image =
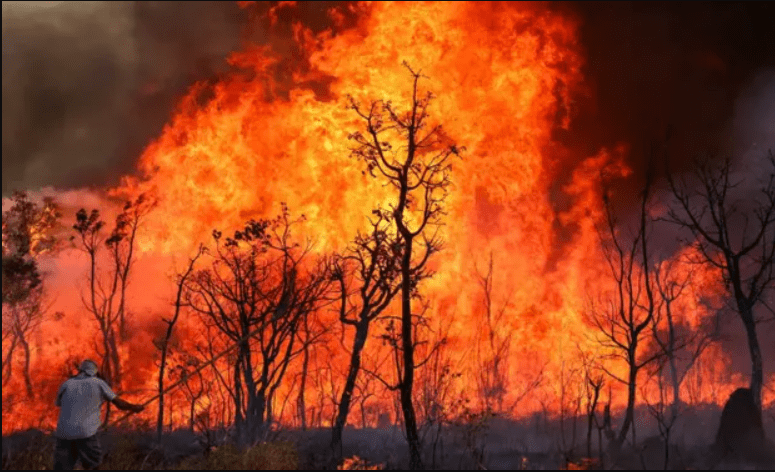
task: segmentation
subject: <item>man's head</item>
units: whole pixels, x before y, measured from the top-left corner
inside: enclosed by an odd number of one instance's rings
[[[98,368],[97,363],[89,359],[85,359],[81,364],[78,371],[85,373],[89,376],[94,376],[98,373]]]

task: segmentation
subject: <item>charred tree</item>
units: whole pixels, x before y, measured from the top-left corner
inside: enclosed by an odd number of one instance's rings
[[[342,431],[347,421],[355,387],[361,367],[361,356],[367,340],[371,323],[385,311],[400,290],[399,278],[400,270],[399,264],[402,247],[400,238],[390,233],[390,212],[375,211],[370,233],[358,235],[347,252],[337,257],[334,263],[332,274],[339,286],[339,320],[343,326],[356,328],[350,358],[350,362],[332,433],[331,444],[336,459],[341,459]]]
[[[202,374],[201,370],[196,370],[202,363],[198,357],[193,355],[183,355],[181,360],[175,366],[170,368],[170,376],[174,375],[182,381],[183,391],[188,402],[189,410],[189,428],[193,432],[198,420],[206,426],[204,429],[208,429],[212,422],[212,407],[214,402],[211,400],[208,407],[198,415],[195,412],[197,403],[201,398],[206,397],[214,396],[213,387],[217,379],[206,380]]]
[[[767,305],[764,295],[775,287],[775,157],[771,151],[768,156],[768,162],[760,172],[766,176],[758,189],[758,195],[747,194],[745,199],[734,199],[733,195],[740,182],[734,180],[731,159],[727,158],[719,165],[714,165],[709,159],[696,161],[694,175],[697,185],[696,189],[683,179],[678,179],[668,171],[668,178],[672,192],[679,206],[670,210],[667,220],[688,230],[694,238],[693,244],[703,257],[698,261],[720,270],[723,280],[746,332],[751,362],[751,390],[758,409],[762,408],[763,362],[757,331],[758,320],[753,310],[759,305],[775,314],[775,307]]]
[[[10,346],[7,352],[3,353],[3,384],[10,380],[13,366],[14,352],[17,347],[21,347],[24,361],[22,371],[25,387],[29,398],[34,398],[34,392],[30,369],[32,357],[30,338],[39,328],[47,311],[46,298],[43,286],[39,285],[28,292],[25,298],[3,309],[3,340],[10,338]]]
[[[600,392],[604,382],[603,376],[593,374],[585,365],[585,375],[584,379],[585,383],[585,392],[587,423],[587,431],[586,435],[587,443],[587,458],[592,458],[592,434],[593,426],[599,426],[600,423],[597,418],[597,407],[600,397]],[[601,429],[598,427],[598,445],[599,451],[602,446],[602,438]],[[601,452],[598,457],[602,458]]]
[[[427,266],[428,259],[442,247],[437,233],[443,214],[443,201],[450,183],[451,157],[458,154],[458,148],[443,131],[441,125],[430,125],[429,120],[429,106],[433,98],[432,94],[421,95],[418,89],[420,74],[405,64],[412,77],[412,89],[408,111],[400,111],[389,101],[378,100],[364,106],[351,98],[351,107],[364,122],[365,130],[353,133],[348,137],[356,143],[351,154],[365,163],[370,174],[384,182],[395,191],[395,202],[390,207],[393,225],[402,243],[400,266],[401,284],[401,328],[402,372],[398,382],[412,469],[423,469],[415,408],[412,403],[415,367],[415,317],[412,312],[412,299],[418,296],[418,282],[430,276]]]
[[[339,319],[343,326],[355,328],[355,332],[346,381],[339,401],[337,414],[332,433],[332,449],[336,460],[341,459],[342,431],[346,423],[353,397],[353,393],[361,367],[361,356],[367,340],[371,323],[380,316],[399,292],[400,255],[403,248],[400,238],[390,231],[391,216],[390,212],[374,210],[370,233],[358,235],[347,252],[335,259],[332,271],[332,276],[339,286]]]
[[[692,284],[691,273],[682,277],[675,273],[676,261],[664,261],[654,267],[654,280],[658,295],[656,322],[652,324],[652,337],[658,349],[662,352],[662,362],[658,367],[658,375],[662,376],[664,368],[667,367],[672,392],[671,415],[676,416],[681,405],[680,388],[686,376],[707,347],[716,340],[716,327],[704,325],[699,327],[688,326],[686,319],[676,312],[674,305],[685,293]]]
[[[309,375],[313,352],[316,352],[315,346],[324,343],[327,335],[330,331],[330,327],[319,318],[318,311],[305,313],[302,317],[297,335],[301,347],[302,363],[302,369],[300,375],[300,382],[296,405],[302,431],[306,431],[307,427],[307,399],[306,395],[308,388]]]
[[[638,222],[629,243],[620,233],[608,192],[604,192],[603,198],[607,219],[605,229],[600,231],[601,244],[614,282],[614,289],[599,306],[593,307],[587,314],[600,333],[599,341],[603,347],[611,350],[613,358],[624,361],[627,366],[627,377],[622,378],[603,366],[600,367],[611,377],[627,386],[627,404],[622,426],[612,443],[614,449],[620,448],[633,424],[638,373],[644,367],[659,358],[660,353],[643,356],[644,337],[648,334],[647,330],[654,321],[656,306],[649,254],[649,237],[650,219],[647,214],[651,185],[651,172],[641,194]],[[635,435],[633,427],[633,443]]]
[[[118,276],[120,289],[117,308],[119,337],[122,341],[127,339],[126,289],[129,283],[130,270],[133,262],[136,237],[142,220],[152,208],[154,203],[143,194],[134,201],[126,203],[121,214],[117,217],[115,229],[106,243],[111,248],[113,261],[116,265],[115,269]]]
[[[121,361],[119,357],[118,346],[121,340],[121,325],[126,321],[125,310],[126,289],[129,283],[130,271],[134,258],[137,231],[143,218],[153,206],[153,202],[142,194],[137,199],[126,204],[116,220],[115,226],[109,235],[103,239],[102,230],[106,223],[101,220],[99,210],[93,209],[89,214],[83,208],[76,213],[76,222],[73,226],[77,236],[70,237],[89,257],[88,290],[86,295],[81,295],[83,305],[91,313],[98,325],[102,340],[101,353],[101,373],[110,384],[119,384],[121,379]],[[105,245],[108,250],[109,262],[104,264],[101,260],[100,244]]]
[[[37,331],[47,310],[43,279],[37,264],[37,256],[53,249],[57,240],[51,233],[61,215],[57,204],[50,198],[45,198],[42,206],[32,202],[24,192],[14,192],[11,198],[12,206],[3,213],[2,229],[3,341],[3,385],[11,379],[15,352],[20,346],[23,352],[24,362],[22,371],[26,390],[30,399],[34,394],[30,372],[31,360],[30,336]]]
[[[191,278],[188,292],[190,306],[200,314],[207,324],[214,327],[238,348],[231,366],[235,425],[240,444],[252,444],[259,440],[272,420],[272,403],[276,389],[281,383],[290,363],[301,351],[297,345],[297,332],[304,315],[316,311],[330,285],[323,265],[309,262],[310,245],[303,247],[292,241],[291,229],[298,220],[291,220],[287,208],[283,205],[283,212],[277,219],[252,221],[231,237],[223,238],[220,232],[214,231],[215,248],[211,267],[196,272]]]
[[[653,269],[653,280],[657,297],[657,303],[654,322],[651,326],[652,339],[659,358],[654,374],[659,395],[657,402],[649,401],[644,388],[643,395],[650,413],[657,422],[658,430],[664,441],[665,449],[663,468],[667,469],[670,461],[671,433],[681,411],[680,387],[686,376],[707,347],[715,340],[715,329],[710,329],[706,326],[693,327],[688,324],[680,311],[676,312],[675,304],[685,295],[692,282],[692,274],[680,275],[676,269],[677,260],[667,260],[655,265]],[[672,394],[668,400],[668,389]]]
[[[159,346],[161,353],[158,378],[158,392],[159,402],[157,418],[157,440],[159,444],[161,443],[164,415],[164,379],[170,340],[172,337],[174,328],[180,314],[181,309],[185,304],[184,292],[186,285],[186,281],[193,272],[195,263],[204,252],[203,246],[200,247],[196,255],[190,259],[187,269],[177,277],[177,290],[174,305],[174,313],[171,319],[162,318],[167,325],[164,337],[159,342]]]
[[[484,299],[484,310],[478,324],[477,329],[484,334],[484,343],[479,336],[480,341],[477,345],[477,364],[479,373],[477,377],[479,393],[481,397],[483,410],[490,411],[501,415],[504,411],[504,397],[508,390],[508,359],[511,337],[514,329],[506,323],[506,310],[509,306],[508,297],[497,310],[494,303],[493,283],[494,275],[493,256],[490,252],[486,273],[482,273],[477,269],[476,273]]]

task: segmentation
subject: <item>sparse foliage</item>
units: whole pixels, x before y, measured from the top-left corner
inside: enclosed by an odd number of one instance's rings
[[[411,469],[422,469],[417,421],[413,404],[413,391],[416,362],[414,352],[416,346],[415,327],[418,317],[412,313],[412,300],[419,296],[418,283],[431,275],[427,265],[428,259],[442,248],[438,232],[444,212],[443,204],[450,183],[451,159],[461,151],[439,125],[432,125],[429,120],[429,107],[434,95],[428,93],[421,95],[418,89],[421,74],[405,64],[412,77],[412,90],[408,110],[400,110],[390,101],[374,101],[365,106],[350,98],[350,107],[362,119],[365,130],[352,133],[349,137],[355,143],[351,154],[366,165],[366,172],[394,189],[396,193],[396,200],[390,207],[393,226],[402,243],[401,260],[401,304],[400,331],[401,373],[398,382],[410,456]]]
[[[751,387],[757,407],[762,408],[761,395],[763,383],[763,362],[757,329],[758,319],[754,311],[757,305],[775,315],[775,308],[768,303],[765,295],[775,289],[775,157],[771,151],[761,174],[766,176],[756,192],[745,192],[744,198],[736,193],[742,182],[735,179],[732,161],[728,157],[717,165],[709,159],[695,161],[694,182],[668,173],[669,181],[677,206],[670,209],[667,220],[689,231],[695,240],[690,241],[702,256],[695,262],[706,264],[719,270],[738,314],[745,327],[751,360]]]
[[[292,239],[292,228],[299,220],[293,220],[284,204],[280,216],[271,220],[252,220],[241,230],[226,238],[218,231],[212,232],[215,243],[212,263],[209,268],[197,271],[190,279],[187,303],[202,316],[203,321],[217,330],[238,348],[232,364],[233,373],[231,389],[234,395],[235,423],[240,444],[253,444],[265,434],[273,420],[272,401],[292,359],[301,353],[297,341],[299,325],[305,315],[316,310],[323,300],[330,282],[322,263],[307,265],[311,245],[302,246]]]
[[[205,251],[204,247],[200,246],[196,254],[190,259],[186,270],[182,273],[177,275],[177,290],[174,305],[174,313],[171,319],[162,318],[167,327],[164,338],[159,340],[159,348],[161,352],[158,380],[158,393],[159,401],[157,419],[157,442],[161,443],[162,432],[164,417],[164,376],[167,363],[167,357],[169,350],[170,339],[172,338],[174,328],[180,315],[181,310],[184,306],[185,298],[184,294],[187,280],[193,272],[196,262],[202,255]],[[192,421],[193,423],[193,402],[192,404]]]
[[[385,310],[398,293],[401,287],[399,283],[401,252],[403,248],[400,238],[391,227],[391,213],[384,211],[375,210],[370,223],[371,229],[370,233],[358,234],[348,251],[335,259],[331,272],[332,278],[337,282],[339,291],[339,320],[344,327],[354,327],[355,331],[346,381],[338,405],[337,417],[332,430],[332,448],[337,459],[341,457],[341,440],[342,430],[346,422],[361,365],[361,355],[366,343],[371,322],[378,318]]]
[[[137,233],[143,219],[156,202],[142,194],[136,199],[125,204],[121,213],[117,216],[115,226],[107,236],[103,237],[102,230],[106,223],[101,219],[99,210],[95,209],[87,213],[86,209],[80,209],[76,214],[76,221],[72,228],[77,234],[70,239],[89,257],[88,289],[86,294],[81,293],[81,299],[84,306],[92,315],[97,323],[102,340],[102,345],[96,347],[101,359],[100,371],[109,383],[121,383],[121,361],[118,350],[119,343],[124,337],[120,334],[126,330],[126,289],[129,283],[130,272],[134,258]],[[103,263],[101,253],[102,243],[108,250],[109,262]]]
[[[34,396],[30,371],[31,357],[30,336],[37,331],[48,309],[46,293],[43,286],[43,278],[38,268],[37,256],[53,249],[57,240],[53,233],[61,215],[58,206],[51,197],[44,198],[42,207],[30,200],[25,192],[14,192],[11,197],[12,205],[7,211],[3,212],[2,229],[3,340],[2,381],[4,385],[11,379],[15,352],[18,347],[23,348],[24,362],[22,371],[28,398]]]
[[[625,362],[628,372],[626,378],[620,377],[604,366],[600,367],[612,378],[626,385],[628,390],[627,405],[622,426],[613,443],[614,448],[619,448],[633,426],[633,443],[635,435],[633,423],[638,372],[659,357],[661,353],[643,355],[644,339],[654,321],[656,305],[653,289],[653,275],[650,268],[649,247],[650,220],[646,212],[651,194],[651,174],[649,174],[641,195],[638,223],[629,243],[619,231],[608,192],[604,192],[603,200],[607,217],[605,229],[600,230],[601,243],[614,283],[613,293],[605,295],[600,303],[593,303],[586,315],[599,332],[598,342],[611,353],[609,357]]]
[[[477,328],[480,337],[478,341],[476,355],[478,375],[476,379],[483,410],[488,410],[500,414],[504,413],[504,399],[509,387],[508,380],[508,362],[511,337],[514,330],[509,324],[505,313],[510,304],[507,297],[498,308],[494,299],[495,294],[493,289],[494,277],[493,255],[490,253],[486,271],[482,273],[477,267],[477,278],[482,290],[484,304]]]

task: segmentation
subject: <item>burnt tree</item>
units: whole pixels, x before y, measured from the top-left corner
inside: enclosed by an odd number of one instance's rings
[[[127,340],[127,335],[126,290],[128,286],[130,271],[134,258],[135,242],[137,237],[137,233],[143,219],[156,203],[142,193],[137,199],[126,203],[122,211],[117,218],[115,227],[111,236],[106,242],[111,250],[116,272],[118,276],[120,291],[117,309],[119,335],[121,340]]]
[[[604,376],[601,372],[596,359],[591,355],[586,353],[578,348],[584,374],[584,388],[585,410],[587,418],[587,424],[586,439],[587,443],[586,452],[586,457],[592,459],[592,434],[593,426],[596,426],[598,431],[598,447],[600,460],[602,460],[602,430],[597,415],[597,406],[599,402],[601,389],[604,385]]]
[[[627,386],[627,405],[621,430],[613,439],[612,448],[619,449],[632,426],[633,442],[635,442],[634,414],[638,373],[647,365],[659,358],[660,354],[643,353],[645,346],[645,339],[655,318],[656,304],[652,271],[650,267],[649,250],[650,219],[647,212],[651,187],[651,172],[649,172],[645,186],[641,193],[638,221],[629,241],[620,233],[607,189],[603,195],[604,205],[606,212],[606,228],[599,231],[602,248],[614,283],[613,293],[608,294],[599,306],[593,306],[587,313],[588,318],[596,327],[599,333],[598,340],[603,347],[610,350],[612,358],[626,362],[627,375],[624,379],[601,365],[601,369],[611,377]]]
[[[134,259],[137,232],[142,220],[152,208],[154,202],[142,194],[136,200],[127,202],[116,219],[115,225],[110,234],[103,238],[102,230],[106,223],[101,219],[99,210],[94,209],[89,213],[83,208],[76,213],[76,223],[72,226],[77,235],[70,238],[75,244],[88,255],[89,267],[87,278],[88,289],[86,294],[81,293],[81,299],[84,306],[93,316],[98,325],[103,344],[97,349],[101,358],[100,370],[110,384],[119,384],[121,379],[121,362],[118,351],[122,327],[126,321],[126,292]],[[108,249],[108,261],[104,262],[101,255],[102,243]]]
[[[483,410],[491,411],[497,414],[504,414],[504,398],[508,390],[508,374],[509,370],[508,361],[511,337],[515,329],[508,325],[506,314],[511,302],[508,295],[499,308],[495,307],[493,284],[494,275],[493,256],[490,252],[486,273],[476,270],[477,280],[482,289],[484,308],[476,328],[486,336],[479,336],[476,353],[476,361],[478,368],[477,382]]]
[[[301,351],[297,345],[297,332],[305,315],[316,310],[324,299],[329,283],[324,266],[308,260],[311,247],[294,243],[291,234],[292,227],[300,220],[292,220],[285,205],[279,217],[271,220],[250,221],[243,230],[235,232],[233,237],[223,238],[222,233],[213,231],[215,247],[212,252],[213,260],[210,267],[196,272],[188,284],[188,302],[193,310],[199,313],[207,325],[215,327],[229,342],[237,346],[236,354],[232,358],[232,385],[236,433],[241,444],[253,444],[267,432],[273,418],[272,405],[275,393],[282,381],[290,363]]]
[[[381,315],[398,293],[401,287],[399,280],[402,245],[401,238],[390,232],[391,216],[389,212],[374,210],[370,233],[357,235],[353,243],[346,253],[338,256],[333,262],[332,276],[339,286],[339,321],[346,327],[353,327],[355,331],[346,381],[339,401],[337,414],[332,433],[332,449],[337,460],[341,458],[342,431],[346,423],[350,408],[356,383],[361,367],[361,356],[367,340],[371,323]]]
[[[319,311],[305,313],[302,318],[297,335],[300,345],[302,359],[301,363],[300,382],[296,402],[297,414],[300,419],[300,424],[302,431],[307,431],[307,396],[310,368],[314,360],[312,354],[316,354],[320,351],[314,347],[319,346],[324,347],[331,329],[330,325],[319,316]]]
[[[32,397],[34,393],[30,374],[31,352],[29,338],[39,327],[47,310],[42,274],[38,271],[37,256],[54,248],[56,240],[52,233],[61,215],[57,204],[50,197],[44,198],[42,207],[30,200],[25,192],[14,192],[11,198],[12,206],[2,214],[2,233],[3,337],[3,384],[7,383],[11,377],[16,349],[22,347],[24,362],[22,371],[28,396]]]
[[[25,298],[3,309],[3,341],[9,340],[10,345],[7,351],[3,353],[3,384],[7,383],[11,377],[13,365],[14,353],[17,347],[21,347],[24,361],[22,372],[28,398],[34,398],[34,392],[30,369],[32,357],[30,342],[31,335],[37,332],[47,311],[46,297],[42,284],[29,291]]]
[[[181,308],[185,306],[185,300],[184,293],[186,285],[186,281],[193,272],[195,263],[204,252],[204,247],[200,246],[195,256],[190,259],[186,270],[177,276],[177,285],[176,296],[174,304],[174,312],[171,319],[162,318],[162,320],[167,326],[164,337],[157,341],[157,347],[161,350],[161,355],[158,378],[158,393],[159,401],[157,419],[157,440],[159,444],[161,443],[164,415],[164,377],[167,364],[167,358],[169,351],[170,340],[172,337],[174,328],[179,318]]]
[[[680,179],[668,172],[668,178],[673,195],[678,203],[677,208],[671,208],[667,220],[688,230],[694,238],[693,244],[702,256],[700,261],[720,270],[723,280],[746,332],[751,362],[751,390],[758,409],[762,408],[763,362],[757,330],[758,320],[753,310],[759,305],[773,312],[774,307],[767,305],[764,295],[775,287],[775,157],[770,151],[767,161],[759,171],[765,177],[755,194],[748,191],[744,198],[735,198],[735,192],[742,182],[734,178],[731,158],[727,158],[719,165],[715,165],[710,159],[696,160],[693,175],[696,187],[685,179]]]
[[[695,327],[689,324],[686,314],[680,311],[676,312],[675,303],[690,294],[686,293],[692,284],[692,272],[682,276],[677,273],[676,261],[668,260],[654,266],[654,285],[658,295],[655,321],[652,325],[652,338],[655,342],[655,346],[662,354],[657,370],[659,376],[664,375],[664,368],[667,367],[672,392],[671,415],[676,416],[681,405],[680,388],[686,376],[707,347],[715,341],[717,327],[708,323]]]
[[[427,267],[428,259],[442,247],[438,232],[443,214],[443,201],[450,183],[451,157],[458,154],[458,148],[442,129],[441,125],[429,124],[429,106],[433,98],[432,93],[420,94],[418,84],[421,75],[404,64],[412,75],[412,87],[408,110],[399,110],[391,101],[377,100],[365,106],[350,98],[351,107],[363,121],[364,130],[352,133],[349,137],[355,144],[351,154],[366,164],[368,172],[393,189],[395,193],[395,201],[390,207],[393,225],[402,242],[400,266],[401,286],[401,328],[402,372],[398,382],[412,469],[423,469],[417,421],[412,400],[415,368],[414,352],[416,344],[414,327],[416,318],[412,312],[412,299],[418,297],[418,283],[431,275]]]

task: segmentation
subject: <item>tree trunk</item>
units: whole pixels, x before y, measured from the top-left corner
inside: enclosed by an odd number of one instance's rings
[[[332,432],[332,441],[331,445],[336,459],[341,458],[342,431],[348,416],[354,388],[361,364],[361,353],[365,344],[368,332],[368,324],[363,321],[357,325],[353,350],[351,355],[350,366],[345,385],[340,399],[339,408]]]
[[[196,399],[192,399],[190,407],[189,426],[192,433],[194,431],[195,419],[195,405],[198,398]]]
[[[307,427],[306,416],[305,393],[309,362],[309,345],[304,345],[303,361],[299,394],[298,397],[298,413],[300,418],[302,431],[306,431]]]
[[[9,348],[8,353],[4,355],[2,363],[3,373],[3,383],[9,382],[12,372],[12,365],[13,355],[18,341],[18,337],[14,335],[12,338],[11,346]]]
[[[265,394],[262,390],[257,392],[248,392],[248,409],[246,416],[248,434],[246,440],[246,444],[252,445],[256,443],[263,433],[264,423],[264,412],[266,408],[266,401]]]
[[[108,337],[110,361],[112,366],[112,380],[117,387],[120,385],[121,378],[120,361],[119,353],[117,348],[116,341],[116,337],[114,329],[109,327]]]
[[[598,436],[598,457],[600,461],[600,464],[601,470],[605,470],[603,466],[604,466],[603,462],[604,458],[603,452],[602,433],[603,429],[601,428],[597,428]]]
[[[587,457],[592,458],[591,449],[592,432],[593,422],[597,423],[596,422],[596,406],[598,402],[599,398],[599,394],[600,388],[590,382],[594,391],[593,397],[591,403],[588,407],[588,417],[587,440]],[[603,385],[601,383],[597,385]]]
[[[31,354],[29,344],[26,340],[22,333],[19,333],[19,341],[23,347],[25,358],[24,370],[23,372],[27,393],[29,398],[33,398],[34,392],[32,385],[30,373],[30,360]]]
[[[126,341],[128,338],[128,333],[126,327],[125,314],[125,310],[126,288],[127,282],[125,277],[128,275],[129,265],[132,261],[127,261],[127,273],[123,274],[121,278],[121,289],[119,305],[118,309],[119,319],[119,334],[121,341]]]
[[[403,377],[400,387],[400,397],[410,455],[410,470],[423,470],[423,466],[420,451],[420,443],[416,418],[412,400],[412,396],[414,376],[414,344],[412,328],[413,328],[411,308],[411,276],[410,271],[412,252],[412,240],[407,238],[402,261],[402,337],[403,359]]]
[[[668,355],[673,393],[673,399],[671,409],[671,413],[673,420],[677,417],[680,404],[680,384],[675,356],[675,330],[671,311],[668,304],[667,314],[668,326]]]
[[[157,441],[160,445],[161,443],[164,415],[164,375],[166,367],[167,344],[168,338],[164,342],[162,349],[158,381],[158,388],[159,404],[157,418]]]
[[[101,326],[102,337],[104,353],[103,353],[101,361],[101,374],[104,375],[110,385],[114,379],[112,365],[110,351],[109,335],[107,330],[105,327]]]
[[[616,441],[616,448],[618,449],[624,442],[634,419],[634,410],[636,391],[636,384],[637,370],[635,367],[635,360],[634,355],[630,355],[628,359],[630,365],[628,383],[628,395],[626,412],[623,424]]]
[[[749,303],[743,300],[738,300],[741,318],[745,326],[751,359],[752,368],[751,381],[751,389],[757,409],[761,410],[762,406],[762,398],[761,396],[763,384],[763,364],[761,351],[756,330],[756,326],[752,308]]]
[[[591,458],[591,446],[592,430],[592,426],[593,418],[591,414],[589,414],[588,417],[587,439],[587,458]]]
[[[261,389],[257,389],[255,383],[250,376],[252,376],[252,369],[247,369],[243,374],[246,380],[247,400],[247,407],[245,416],[247,428],[246,443],[252,445],[257,441],[260,436],[261,430],[263,426],[263,415],[265,408],[265,392]]]
[[[245,435],[246,434],[244,420],[242,412],[242,387],[240,366],[241,362],[241,354],[240,352],[234,366],[234,384],[235,388],[234,391],[235,417],[234,415],[235,432],[238,444],[243,446],[247,441]]]
[[[404,416],[407,438],[410,451],[410,470],[422,470],[424,469],[420,453],[420,443],[415,413],[412,402],[411,392],[406,388],[401,388],[401,395],[402,409]]]
[[[669,359],[671,375],[671,379],[673,390],[673,400],[671,408],[671,413],[673,418],[677,417],[680,404],[680,382],[678,376],[678,370],[676,364],[676,360],[674,355],[672,351]]]

